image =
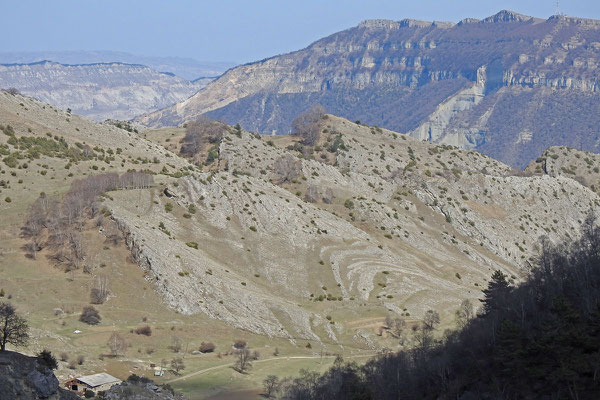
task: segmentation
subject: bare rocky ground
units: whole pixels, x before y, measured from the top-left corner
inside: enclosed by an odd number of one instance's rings
[[[227,134],[221,144],[218,166],[205,173],[196,173],[173,182],[161,190],[115,193],[114,200],[108,203],[116,220],[125,228],[136,258],[167,303],[182,313],[204,313],[231,325],[270,336],[319,340],[322,336],[342,342],[349,336],[344,319],[360,317],[366,308],[418,319],[429,309],[438,310],[448,322],[463,298],[478,298],[492,271],[500,268],[517,280],[537,255],[542,237],[555,241],[574,236],[588,212],[598,212],[597,194],[569,177],[522,173],[478,153],[417,141],[410,137],[328,116],[319,148],[311,159],[301,158],[298,152],[286,149],[295,139],[244,134]],[[301,163],[302,177],[276,186],[276,160],[289,155]],[[347,149],[331,153],[325,150],[340,134]],[[309,188],[317,193],[316,199],[305,200]],[[170,213],[164,209],[168,202],[176,206]],[[336,300],[317,301],[319,294]],[[188,212],[190,205],[198,210],[193,215]]]

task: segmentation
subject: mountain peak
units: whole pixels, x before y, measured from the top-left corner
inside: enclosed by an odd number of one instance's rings
[[[509,22],[524,22],[529,21],[534,19],[533,17],[525,15],[508,10],[502,10],[496,14],[486,18],[481,21],[483,23],[488,23]]]

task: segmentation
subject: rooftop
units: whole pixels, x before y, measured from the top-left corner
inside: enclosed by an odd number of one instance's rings
[[[120,382],[120,380],[106,373],[100,373],[76,378],[80,381],[90,386],[91,387],[95,387],[106,384]]]

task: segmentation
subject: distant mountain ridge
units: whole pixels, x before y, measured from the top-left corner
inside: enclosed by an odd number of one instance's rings
[[[169,72],[188,80],[193,80],[202,77],[215,77],[220,75],[228,69],[235,66],[235,62],[222,62],[200,61],[191,58],[173,57],[142,56],[118,51],[43,51],[39,52],[0,52],[0,64],[27,64],[47,60],[65,64],[77,65],[84,64],[110,63],[115,62],[147,66],[159,72]]]
[[[301,50],[233,68],[192,97],[176,105],[138,118],[139,122],[154,127],[180,124],[204,114],[231,123],[240,123],[244,128],[263,133],[290,133],[290,121],[299,113],[317,103],[323,104],[330,113],[407,133],[416,138],[478,150],[513,166],[523,167],[551,145],[565,145],[598,152],[600,141],[600,86],[598,82],[598,66],[600,62],[600,21],[555,15],[545,20],[505,10],[482,20],[468,18],[456,23],[445,22],[370,20],[317,41]]]
[[[64,109],[70,108],[73,112],[98,121],[109,119],[128,120],[141,113],[159,109],[181,101],[192,95],[205,85],[211,79],[202,79],[191,82],[170,73],[158,72],[144,65],[114,62],[87,64],[62,64],[46,60],[25,64],[0,64],[0,88],[15,88],[25,94]]]

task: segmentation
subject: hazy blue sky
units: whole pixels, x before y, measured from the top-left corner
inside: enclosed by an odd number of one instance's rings
[[[526,14],[545,18],[555,13],[556,0],[408,0],[216,0],[212,1],[154,0],[0,0],[0,51],[79,50],[118,50],[144,55],[192,57],[201,60],[247,62],[302,48],[319,38],[354,25],[367,18],[382,18],[398,20],[408,18],[457,21],[465,17],[482,18],[493,14],[501,9],[509,9]],[[569,15],[600,19],[600,0],[561,0],[561,11]]]

